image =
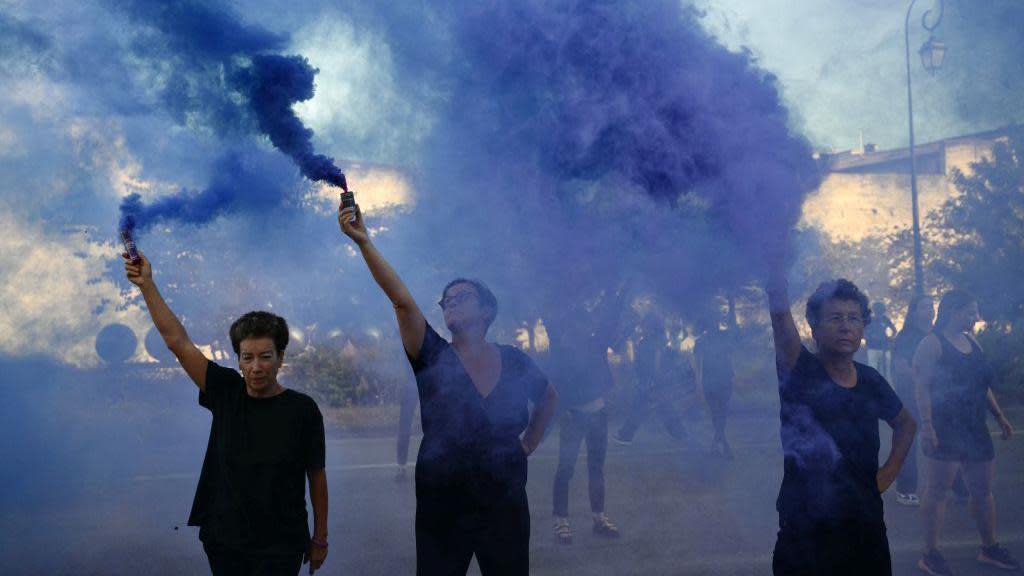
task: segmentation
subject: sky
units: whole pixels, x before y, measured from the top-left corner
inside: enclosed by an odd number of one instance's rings
[[[163,11],[132,0],[45,3],[3,0],[0,9],[0,218],[0,355],[46,355],[79,367],[97,366],[94,337],[108,323],[126,323],[141,340],[150,326],[137,294],[123,279],[115,242],[119,205],[132,193],[148,204],[172,197],[210,199],[204,219],[155,221],[139,238],[171,303],[205,342],[219,335],[200,320],[266,306],[293,317],[300,334],[390,329],[389,310],[333,221],[337,189],[305,178],[262,128],[243,79],[256,54],[305,57],[299,71],[316,69],[314,95],[294,103],[296,118],[312,131],[310,145],[345,171],[383,249],[426,303],[457,272],[496,283],[514,316],[528,318],[598,284],[634,274],[656,287],[687,286],[698,299],[714,292],[701,284],[696,263],[724,253],[709,274],[721,287],[738,283],[766,217],[769,236],[795,222],[803,196],[817,184],[803,170],[804,151],[853,149],[862,137],[886,149],[906,145],[906,86],[902,34],[906,5],[876,0],[696,0],[697,15],[665,1],[630,9],[629,3],[499,3],[480,9],[456,1],[392,7],[360,2],[307,2],[300,11],[284,0],[219,3],[170,2]],[[1022,10],[1011,0],[948,1],[937,34],[949,47],[946,66],[931,76],[912,60],[918,138],[921,142],[994,128],[1022,120]],[[920,0],[911,18],[911,52],[927,39],[919,17],[935,4]],[[533,301],[519,297],[555,285]]]

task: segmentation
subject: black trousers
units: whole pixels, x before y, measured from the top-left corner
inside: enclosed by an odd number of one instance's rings
[[[554,480],[553,497],[553,513],[557,516],[568,516],[569,485],[573,476],[581,445],[585,439],[587,450],[588,487],[591,512],[596,513],[604,512],[605,492],[604,465],[607,451],[608,418],[606,408],[590,413],[580,412],[570,409],[565,412],[560,421],[558,464]]]
[[[465,576],[475,554],[482,576],[529,576],[530,517],[525,487],[515,493],[503,499],[477,506],[467,505],[465,497],[431,494],[429,490],[417,490],[416,532],[417,576]]]
[[[257,555],[208,545],[204,542],[203,546],[208,558],[212,576],[296,576],[301,568],[304,554],[300,553],[288,555]]]
[[[850,524],[838,526],[813,525],[797,528],[782,522],[773,554],[773,576],[891,576],[891,559],[886,529],[882,521],[872,524]]]

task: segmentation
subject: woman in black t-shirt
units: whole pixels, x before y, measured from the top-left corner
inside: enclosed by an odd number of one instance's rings
[[[780,527],[773,557],[773,573],[777,576],[796,574],[831,576],[887,576],[892,573],[881,495],[894,481],[910,447],[915,430],[914,420],[876,369],[852,361],[862,339],[864,327],[872,321],[866,298],[855,285],[844,279],[823,283],[808,300],[805,315],[817,347],[814,354],[804,347],[791,314],[786,285],[780,269],[767,285],[779,380],[781,435],[784,453],[784,475],[777,502]],[[885,420],[893,429],[892,449],[884,464],[879,468],[879,420]]]
[[[269,312],[255,311],[243,315],[230,327],[230,339],[238,360],[239,371],[214,364],[200,351],[162,297],[154,281],[149,260],[140,252],[138,261],[131,261],[124,253],[126,276],[142,293],[155,327],[199,392],[199,404],[212,412],[212,424],[206,453],[188,524],[200,527],[199,533],[213,576],[245,574],[297,574],[304,562],[309,562],[311,574],[321,567],[327,555],[327,524],[328,490],[325,468],[325,442],[322,415],[310,396],[282,387],[277,378],[289,340],[286,320]],[[313,534],[309,531],[305,497],[307,480],[313,512]]]
[[[554,389],[528,356],[514,348],[485,341],[486,334],[497,313],[497,302],[491,291],[478,281],[457,278],[445,287],[439,304],[452,338],[450,344],[430,326],[402,280],[377,250],[366,231],[359,208],[338,208],[340,229],[356,243],[374,279],[393,303],[403,344],[415,374],[420,398],[423,435],[416,466],[416,528],[417,574],[421,576],[465,575],[475,554],[483,575],[528,575],[530,519],[526,493],[527,457],[539,445],[558,401]],[[528,402],[535,404],[531,414]]]
[[[937,549],[946,497],[958,468],[963,470],[970,497],[972,512],[976,519],[982,544],[977,561],[1006,569],[1020,569],[1020,564],[995,539],[995,506],[991,489],[993,470],[994,447],[985,420],[986,409],[995,416],[1005,441],[1013,434],[1013,427],[1003,414],[991,388],[992,375],[983,351],[973,336],[973,329],[979,318],[977,302],[969,293],[951,289],[940,302],[934,330],[921,341],[913,360],[917,402],[921,417],[921,441],[923,453],[927,456],[928,484],[922,504],[926,549],[917,566],[928,574],[949,574],[949,568]]]

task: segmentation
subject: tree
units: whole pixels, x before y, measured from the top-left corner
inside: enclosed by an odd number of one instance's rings
[[[998,382],[1019,392],[1024,375],[1024,298],[1024,199],[1024,126],[1011,129],[1006,141],[997,143],[991,157],[972,164],[968,173],[954,168],[952,178],[959,194],[949,200],[928,219],[936,249],[929,271],[942,285],[968,290],[976,296],[986,327],[979,336],[996,369]]]

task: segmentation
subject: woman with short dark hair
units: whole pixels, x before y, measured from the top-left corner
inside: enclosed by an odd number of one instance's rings
[[[503,574],[522,576],[529,574],[530,517],[526,493],[527,457],[537,448],[554,413],[557,397],[554,389],[528,356],[512,346],[489,343],[485,336],[498,311],[497,299],[481,281],[459,278],[447,283],[439,303],[452,340],[447,342],[429,325],[405,284],[372,243],[357,205],[354,209],[339,207],[338,221],[342,232],[356,243],[372,275],[394,306],[403,346],[414,371],[419,391],[423,434],[416,465],[416,532],[417,574],[421,576],[465,575],[475,554],[483,576]]]
[[[915,422],[878,370],[852,360],[862,341],[864,326],[872,322],[867,298],[853,283],[843,279],[822,283],[808,301],[805,314],[817,347],[813,353],[803,345],[791,313],[785,280],[781,268],[775,270],[767,286],[779,382],[781,437],[784,453],[784,475],[777,502],[779,530],[773,557],[773,573],[777,576],[796,574],[868,576],[890,576],[891,562],[881,495],[895,479],[913,440]],[[879,420],[884,420],[894,429],[891,451],[883,466],[879,467]]]
[[[1012,435],[1014,429],[1004,415],[992,391],[992,372],[982,349],[972,334],[979,319],[977,300],[963,290],[950,290],[940,301],[934,329],[920,342],[913,361],[916,396],[921,417],[921,442],[923,452],[927,458],[928,482],[922,506],[926,548],[918,563],[920,569],[929,574],[940,576],[953,573],[938,549],[946,498],[958,469],[962,469],[970,497],[970,507],[976,521],[982,544],[977,561],[1005,569],[1020,569],[1020,564],[995,539],[995,505],[991,490],[993,471],[994,446],[985,421],[986,408],[995,416],[1005,441]]]
[[[283,387],[278,380],[289,338],[286,320],[270,312],[256,311],[245,314],[232,324],[229,333],[239,370],[218,365],[200,351],[162,297],[154,281],[149,260],[140,252],[138,261],[131,261],[125,253],[127,280],[139,287],[154,324],[164,341],[199,390],[198,403],[213,414],[209,440],[188,524],[200,527],[199,536],[214,576],[239,576],[251,574],[296,575],[304,562],[310,562],[310,573],[321,567],[327,555],[327,524],[328,490],[325,469],[325,436],[322,416],[314,400],[305,394]],[[313,535],[309,530],[305,496],[307,480],[314,519]]]

